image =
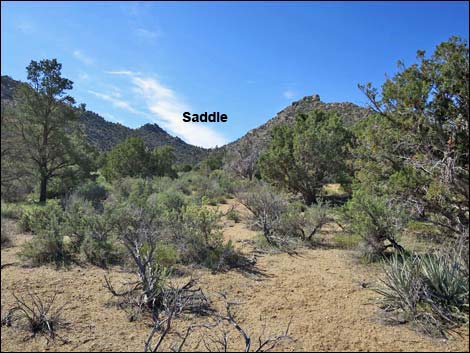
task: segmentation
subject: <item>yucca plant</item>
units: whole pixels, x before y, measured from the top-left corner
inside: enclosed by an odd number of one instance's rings
[[[384,270],[385,277],[381,281],[384,286],[375,290],[383,296],[384,307],[390,311],[399,309],[413,317],[417,316],[418,306],[421,299],[423,284],[419,271],[419,258],[415,256],[407,258],[398,255],[394,255],[385,263]]]
[[[444,321],[449,321],[450,323],[464,321],[468,320],[469,281],[456,254],[452,253],[449,254],[432,254],[421,258],[420,263],[420,271],[424,282],[426,286],[425,300],[431,307],[434,314],[438,316]],[[467,319],[464,313],[467,312]]]
[[[407,256],[403,255],[395,255],[384,262],[384,277],[381,287],[375,290],[383,296],[384,308],[389,311],[398,312],[404,315],[405,321],[414,321],[425,332],[429,334],[437,334],[445,336],[447,329],[468,321],[469,282],[458,252],[435,253],[422,256],[416,255]]]

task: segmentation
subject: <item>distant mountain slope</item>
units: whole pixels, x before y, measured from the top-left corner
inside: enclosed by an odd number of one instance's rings
[[[81,117],[84,124],[84,129],[89,143],[102,151],[106,151],[130,136],[137,136],[143,139],[147,146],[151,148],[158,146],[169,145],[173,147],[178,162],[194,164],[206,157],[212,151],[231,151],[244,149],[246,155],[258,155],[260,151],[264,150],[268,144],[272,128],[282,123],[292,123],[298,113],[307,113],[315,109],[337,112],[344,120],[347,125],[351,125],[370,113],[370,110],[351,103],[323,103],[318,95],[305,97],[293,103],[278,113],[264,124],[252,130],[237,140],[215,150],[205,149],[188,144],[179,138],[170,135],[156,124],[147,124],[135,130],[117,123],[109,122],[99,115],[91,111],[86,111]],[[16,86],[21,83],[7,76],[1,76],[1,100],[13,100],[13,92]],[[253,153],[246,153],[247,149]]]
[[[137,136],[143,139],[146,145],[150,148],[154,148],[157,146],[169,145],[173,147],[177,161],[192,164],[196,163],[208,155],[209,150],[188,144],[181,139],[170,135],[156,124],[147,124],[137,129],[132,129],[117,123],[109,122],[99,115],[91,111],[86,111],[81,117],[88,142],[100,151],[107,151],[120,142],[131,136]],[[12,100],[14,91],[21,82],[15,80],[8,76],[1,76],[1,100]]]
[[[318,94],[313,96],[307,96],[293,103],[278,113],[264,124],[250,131],[242,137],[233,142],[221,147],[229,152],[236,150],[252,150],[253,154],[257,154],[266,148],[270,139],[272,129],[277,125],[284,123],[292,123],[297,114],[309,112],[316,109],[326,111],[333,111],[343,118],[343,120],[347,126],[350,126],[364,117],[370,114],[370,110],[348,102],[340,103],[325,103],[321,101]]]

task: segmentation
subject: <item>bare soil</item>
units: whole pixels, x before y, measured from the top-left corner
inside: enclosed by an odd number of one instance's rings
[[[257,235],[248,225],[249,211],[235,201],[231,200],[219,208],[223,211],[234,205],[241,215],[241,223],[224,220],[224,235],[249,256],[257,256],[256,273],[233,270],[226,273],[213,274],[209,270],[190,268],[191,276],[198,279],[198,284],[213,301],[216,308],[221,306],[218,292],[226,292],[230,298],[244,303],[237,309],[241,324],[256,340],[266,322],[267,326],[265,336],[282,333],[292,317],[290,333],[295,341],[281,344],[277,350],[301,351],[469,351],[468,327],[462,328],[448,340],[436,340],[417,333],[405,325],[392,326],[384,324],[380,319],[377,294],[369,288],[376,285],[380,272],[376,267],[361,265],[355,258],[353,252],[328,246],[328,242],[314,249],[304,249],[296,255],[280,254],[255,254],[249,242]],[[53,267],[25,268],[17,257],[20,245],[31,235],[19,234],[13,240],[13,246],[1,250],[1,305],[2,317],[14,303],[13,294],[26,296],[27,288],[46,297],[58,289],[57,305],[67,304],[62,316],[71,324],[58,332],[65,342],[58,339],[50,343],[42,336],[30,339],[27,332],[3,326],[1,332],[1,351],[142,351],[145,340],[150,330],[149,320],[129,321],[126,312],[111,304],[114,300],[103,286],[103,280],[105,273],[117,284],[134,279],[134,275],[116,267],[107,271],[93,266],[80,267],[74,266],[67,270],[57,270]],[[184,327],[191,321],[204,322],[205,318],[181,317],[176,324],[175,329]],[[186,350],[204,350],[196,334],[188,343]],[[240,337],[234,331],[230,336],[234,343],[230,348],[234,350],[242,348]],[[336,229],[331,227],[322,232],[326,240]]]

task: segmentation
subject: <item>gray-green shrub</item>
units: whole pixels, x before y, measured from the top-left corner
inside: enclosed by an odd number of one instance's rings
[[[19,257],[27,261],[33,266],[40,266],[46,264],[53,263],[58,267],[70,264],[73,258],[73,251],[70,243],[70,239],[67,235],[67,228],[62,221],[59,215],[53,212],[47,216],[47,222],[43,222],[46,226],[35,230],[36,234],[33,239],[23,244],[22,250],[19,252]]]
[[[398,238],[406,223],[406,216],[404,211],[385,197],[373,195],[363,190],[356,190],[352,198],[344,207],[345,214],[350,223],[353,234],[359,235],[362,239],[360,246],[363,257],[369,261],[373,261],[382,258],[388,248],[392,248],[400,252],[404,250],[402,246],[398,243]]]

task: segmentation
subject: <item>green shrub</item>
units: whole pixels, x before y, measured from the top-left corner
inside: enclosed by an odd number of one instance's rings
[[[235,223],[239,223],[241,219],[239,212],[238,213],[235,209],[231,209],[226,215],[227,219],[234,221]]]
[[[180,212],[183,206],[187,204],[186,198],[184,194],[178,191],[172,190],[167,190],[167,191],[156,193],[151,195],[148,200],[149,204],[164,212],[166,211],[169,212],[173,211]]]
[[[45,205],[35,205],[28,207],[23,208],[19,222],[20,226],[23,231],[30,231],[35,234],[40,232],[49,228],[51,220],[55,217],[59,222],[63,223],[65,220],[65,214],[61,206],[55,200],[51,200]]]
[[[120,247],[114,238],[107,236],[109,235],[92,231],[87,234],[80,246],[80,252],[87,262],[100,267],[106,268],[110,265],[118,264],[123,262],[124,254],[125,249],[121,246]]]
[[[94,265],[106,268],[109,265],[118,264],[123,261],[123,255],[124,251],[116,238],[115,216],[112,208],[106,208],[101,213],[96,211],[91,202],[83,199],[77,196],[73,196],[68,201],[66,207],[66,220],[70,233],[71,241],[75,252],[79,252],[84,260]]]
[[[336,235],[333,239],[333,241],[338,247],[348,249],[352,249],[357,248],[361,240],[361,237],[357,235],[351,234],[339,234],[341,235]]]
[[[205,207],[194,204],[190,204],[183,209],[181,221],[184,237],[181,251],[182,253],[182,258],[185,263],[195,263],[200,264],[213,270],[219,270],[227,268],[230,265],[225,261],[233,257],[233,248],[231,243],[224,244],[220,224],[221,215],[219,212],[211,210]]]
[[[93,181],[90,181],[85,184],[79,187],[76,191],[77,195],[88,201],[92,202],[92,203],[96,209],[107,197],[108,193],[106,187],[97,182]]]
[[[170,268],[177,264],[180,260],[180,257],[177,251],[176,247],[170,244],[165,244],[161,242],[157,244],[155,255],[158,263],[162,266],[166,268]]]
[[[46,264],[53,263],[58,267],[68,265],[73,258],[70,243],[70,237],[67,236],[67,230],[57,213],[50,213],[47,217],[47,222],[43,222],[48,225],[43,228],[38,228],[36,235],[33,239],[25,243],[19,255],[21,259],[29,261],[32,266],[38,266]]]
[[[137,207],[144,207],[147,199],[152,194],[156,191],[154,185],[155,183],[151,179],[135,178],[127,177],[116,180],[113,184],[113,194],[115,198],[121,202],[126,202],[134,204]]]
[[[362,240],[360,247],[363,257],[369,261],[374,261],[382,258],[388,248],[393,248],[401,252],[404,250],[402,246],[398,244],[398,238],[406,222],[406,217],[404,211],[395,205],[385,197],[375,196],[363,190],[356,190],[351,200],[345,205],[344,209],[346,216],[350,222],[353,234],[360,236]]]
[[[3,201],[1,203],[1,217],[4,218],[16,219],[20,219],[22,211],[20,206],[16,204],[12,203],[8,203]]]

